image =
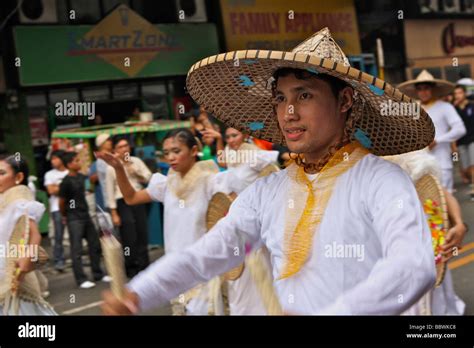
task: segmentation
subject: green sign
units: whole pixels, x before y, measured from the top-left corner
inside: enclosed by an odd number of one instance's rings
[[[188,24],[164,24],[152,25],[125,6],[121,6],[95,26],[18,26],[14,28],[14,33],[17,55],[20,59],[19,74],[21,86],[27,86],[72,83],[107,80],[180,75],[185,75],[192,64],[207,56],[219,53],[218,39],[215,25],[210,23]]]

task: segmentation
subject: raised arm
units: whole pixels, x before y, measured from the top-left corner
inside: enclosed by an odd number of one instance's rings
[[[151,198],[146,190],[136,191],[130,183],[122,163],[116,155],[109,153],[95,153],[96,157],[102,159],[114,169],[117,183],[125,201],[129,205],[136,205],[151,202]],[[106,186],[107,190],[107,195],[110,201],[115,200],[111,187],[112,183],[108,174],[107,176],[107,182]],[[107,206],[112,209],[116,206],[111,201],[112,204]]]
[[[244,242],[258,243],[260,236],[260,221],[258,217],[256,202],[258,202],[257,191],[251,187],[237,198],[226,217],[220,221],[202,238],[182,252],[176,252],[167,254],[135,277],[128,285],[130,298],[140,310],[144,311],[167,304],[171,299],[188,290],[198,284],[206,282],[215,276],[222,274],[240,264],[245,259],[245,251]],[[104,294],[105,303],[103,309],[106,314],[130,314],[131,312],[126,305],[120,302],[108,292]]]

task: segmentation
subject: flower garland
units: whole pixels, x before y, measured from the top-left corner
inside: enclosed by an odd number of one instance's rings
[[[426,199],[423,205],[426,214],[428,218],[428,224],[430,228],[431,232],[432,240],[432,245],[434,253],[436,265],[440,262],[442,258],[442,252],[441,247],[445,242],[445,233],[442,214],[442,210],[439,203],[430,199]]]

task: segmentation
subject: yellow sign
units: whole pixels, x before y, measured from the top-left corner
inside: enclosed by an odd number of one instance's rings
[[[353,0],[333,0],[329,1],[301,0],[296,1],[280,0],[221,0],[221,6],[227,46],[227,50],[260,49],[289,51],[317,31],[327,26],[335,39],[346,54],[361,54],[361,49]]]
[[[99,57],[116,67],[130,76],[134,76],[157,55],[160,50],[169,45],[172,40],[169,36],[161,32],[153,25],[137,14],[125,5],[121,5],[101,21],[82,38],[81,45],[87,48],[89,53],[94,53]]]

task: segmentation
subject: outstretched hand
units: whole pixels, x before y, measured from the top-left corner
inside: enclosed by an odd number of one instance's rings
[[[118,155],[108,152],[94,152],[95,157],[103,160],[109,165],[115,169],[117,169],[123,166],[123,165]]]

